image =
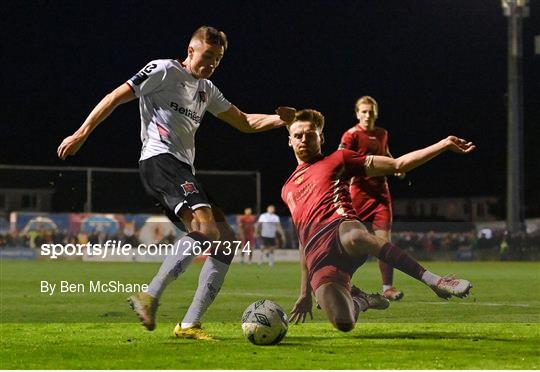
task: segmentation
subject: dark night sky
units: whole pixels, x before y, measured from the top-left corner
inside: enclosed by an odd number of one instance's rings
[[[392,180],[394,196],[428,196],[505,195],[506,109],[505,105],[507,28],[499,0],[351,1],[272,1],[105,1],[11,1],[2,5],[2,83],[2,144],[0,148],[0,163],[15,164],[136,167],[140,149],[138,105],[134,102],[121,107],[99,127],[75,158],[62,163],[54,153],[61,140],[76,129],[101,97],[133,75],[150,60],[160,58],[183,58],[190,35],[199,25],[208,24],[227,32],[230,45],[222,63],[212,79],[230,101],[246,112],[270,113],[279,105],[318,109],[326,115],[326,153],[336,149],[342,132],[354,124],[353,107],[356,98],[365,94],[373,95],[381,104],[378,124],[389,129],[392,152],[397,155],[431,143],[449,134],[464,136],[477,143],[479,150],[468,158],[446,155],[410,175],[412,187]],[[278,201],[281,184],[295,167],[295,159],[287,146],[285,130],[252,135],[243,134],[206,114],[199,132],[196,164],[199,169],[258,169],[262,172],[264,203]],[[525,126],[526,196],[537,197],[540,184],[536,162],[540,157],[540,151],[536,141],[540,119],[540,56],[534,56],[533,36],[540,33],[540,2],[532,1],[531,14],[524,24]]]

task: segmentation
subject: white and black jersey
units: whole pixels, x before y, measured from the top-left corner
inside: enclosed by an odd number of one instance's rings
[[[196,79],[186,70],[178,60],[163,59],[152,61],[127,82],[139,99],[141,122],[141,133],[142,147],[140,161],[144,160],[159,154],[169,153],[182,162],[188,164],[194,173],[195,145],[195,135],[204,114],[207,110],[216,115],[229,109],[231,104],[211,81],[204,79]]]

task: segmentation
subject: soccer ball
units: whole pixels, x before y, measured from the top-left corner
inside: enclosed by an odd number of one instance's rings
[[[242,328],[244,336],[252,343],[256,345],[274,345],[280,342],[286,335],[288,328],[288,319],[282,308],[274,302],[267,300],[260,300],[248,306],[242,317]]]

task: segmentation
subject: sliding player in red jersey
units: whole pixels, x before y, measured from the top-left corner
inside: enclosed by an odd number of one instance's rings
[[[353,206],[359,219],[366,224],[369,229],[373,231],[375,235],[391,242],[392,212],[391,197],[388,186],[386,176],[376,177],[354,176],[351,181],[350,190]],[[378,117],[379,109],[377,102],[371,96],[363,96],[358,99],[355,105],[355,110],[358,123],[343,134],[339,148],[352,150],[361,155],[375,155],[392,157],[388,144],[388,132],[383,128],[374,125]],[[393,267],[379,259],[379,267],[383,283],[383,296],[390,300],[399,300],[404,296],[403,292],[393,286]],[[404,178],[405,173],[397,173],[396,177]]]
[[[447,150],[463,154],[473,151],[475,147],[472,143],[454,136],[450,136],[430,146],[407,154],[395,159],[384,156],[361,156],[350,150],[339,150],[326,157],[321,152],[321,145],[324,141],[323,133],[324,121],[322,114],[314,110],[302,110],[296,114],[295,120],[289,127],[289,144],[293,149],[299,165],[283,186],[281,197],[289,208],[296,228],[301,248],[302,275],[300,296],[293,307],[291,321],[304,321],[307,314],[311,314],[312,302],[311,291],[315,294],[317,302],[325,312],[330,322],[338,329],[345,332],[354,329],[359,312],[372,308],[381,309],[387,307],[381,296],[371,296],[350,285],[351,275],[364,263],[368,256],[376,257],[429,286],[439,297],[447,299],[453,296],[465,297],[472,287],[469,281],[439,276],[427,270],[405,251],[379,237],[369,233],[357,217],[352,205],[349,189],[349,181],[352,176],[379,176],[410,171]]]

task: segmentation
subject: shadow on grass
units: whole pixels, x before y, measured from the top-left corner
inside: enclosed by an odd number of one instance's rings
[[[406,339],[413,340],[417,339],[424,340],[428,340],[441,339],[452,340],[485,341],[493,341],[516,342],[522,341],[524,340],[507,337],[507,338],[498,336],[482,335],[467,335],[460,332],[445,332],[435,331],[431,332],[427,331],[419,332],[401,332],[397,331],[384,332],[353,335],[353,338],[369,340],[370,339]]]
[[[321,341],[331,340],[335,339],[339,335],[334,336],[330,335],[331,336],[307,336],[303,337],[295,336],[287,336],[284,341],[281,342],[277,345],[261,345],[261,347],[291,347],[304,346],[309,343],[315,343]],[[216,343],[236,341],[245,341],[246,343],[250,343],[242,337],[226,337],[212,336],[215,338],[212,340],[198,340],[186,338],[177,338],[172,336],[167,338],[168,339],[163,341],[159,343],[163,345],[171,344],[204,342],[209,344]]]

